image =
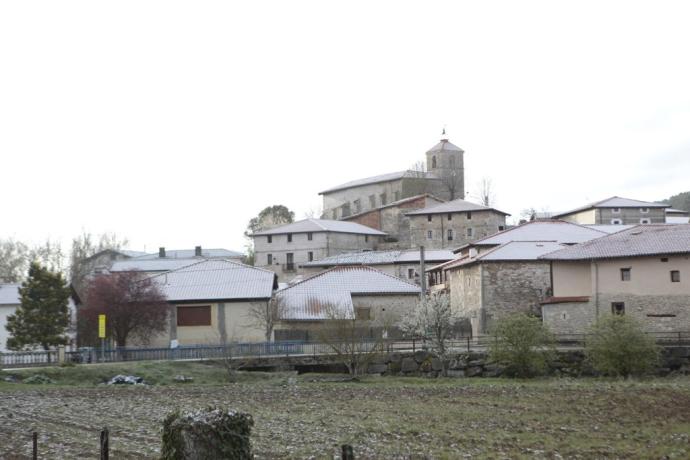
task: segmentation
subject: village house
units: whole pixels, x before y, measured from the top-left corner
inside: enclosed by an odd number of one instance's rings
[[[542,303],[543,321],[554,333],[584,333],[598,317],[614,314],[629,315],[638,320],[647,331],[661,332],[690,330],[690,224],[672,225],[640,225],[627,230],[544,255],[541,259],[550,262],[553,281],[553,295]]]
[[[159,248],[158,253],[146,254],[139,256],[114,261],[108,268],[104,268],[103,271],[112,272],[125,272],[136,271],[145,274],[155,274],[177,269],[207,259],[220,259],[240,262],[244,259],[245,255],[238,252],[220,248],[214,249],[204,249],[200,246],[196,246],[194,249],[176,250],[167,250],[163,247]]]
[[[553,215],[553,218],[581,224],[603,224],[624,225],[657,224],[666,222],[666,210],[670,205],[636,200],[614,196],[610,198],[593,203],[562,213]]]
[[[411,247],[425,246],[425,248],[434,249],[455,248],[477,239],[492,235],[499,231],[503,231],[506,227],[505,219],[509,214],[491,207],[483,206],[460,199],[456,199],[445,203],[435,204],[429,207],[409,212],[405,215],[409,218],[409,230]]]
[[[343,253],[365,250],[375,250],[385,236],[384,232],[352,222],[318,219],[311,218],[257,232],[251,235],[254,243],[255,259],[254,265],[273,271],[278,275],[280,282],[286,282],[302,273],[301,266],[305,263]]]
[[[265,341],[264,327],[253,318],[251,313],[253,309],[267,310],[274,291],[278,287],[276,276],[273,272],[232,261],[217,259],[203,259],[191,265],[156,275],[151,278],[159,287],[170,305],[169,326],[165,332],[154,337],[150,345],[156,347],[166,347],[177,344],[181,345],[212,344],[231,342],[256,342]]]
[[[378,247],[382,249],[408,249],[413,247],[411,240],[410,227],[410,218],[405,214],[410,211],[426,208],[434,205],[443,203],[444,201],[429,194],[423,194],[405,198],[397,201],[342,218],[345,220],[358,223],[384,232],[387,234],[384,240]]]
[[[466,332],[474,336],[488,333],[492,322],[510,312],[518,311],[540,313],[540,302],[551,295],[550,265],[538,257],[554,250],[608,235],[605,231],[567,222],[546,220],[526,223],[464,245],[456,249],[457,256],[455,260],[432,267],[427,271],[431,291],[444,290],[450,293],[451,305],[466,321]]]
[[[408,170],[355,180],[320,192],[323,197],[323,217],[334,220],[341,219],[370,210],[379,208],[406,198],[429,193],[443,200],[451,200],[465,197],[464,176],[464,151],[449,141],[444,131],[441,141],[426,152],[426,170]]]
[[[415,248],[410,250],[368,251],[341,254],[302,264],[304,275],[314,274],[326,269],[342,266],[371,266],[383,272],[420,285],[421,265],[420,250]],[[425,262],[428,266],[440,264],[454,259],[455,255],[450,250],[427,250],[425,254]]]
[[[275,297],[280,322],[276,327],[274,334],[276,340],[305,340],[318,339],[326,321],[337,319],[350,319],[361,322],[362,327],[368,327],[372,336],[383,333],[391,337],[396,335],[396,326],[404,314],[412,309],[419,300],[420,287],[370,267],[360,266],[346,266],[329,269],[276,292]]]

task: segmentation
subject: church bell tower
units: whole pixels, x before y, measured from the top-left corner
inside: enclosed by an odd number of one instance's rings
[[[440,142],[428,151],[426,153],[427,171],[433,174],[442,184],[442,189],[446,192],[444,198],[450,200],[465,198],[464,169],[464,151],[460,148],[450,142],[444,127]]]

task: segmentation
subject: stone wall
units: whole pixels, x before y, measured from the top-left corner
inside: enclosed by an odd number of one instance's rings
[[[416,247],[423,245],[428,249],[435,249],[454,248],[498,232],[500,228],[505,228],[505,215],[494,211],[472,211],[468,220],[468,213],[451,213],[451,220],[448,220],[448,214],[432,214],[430,223],[427,215],[418,215],[408,216],[410,220],[409,227],[411,247]],[[449,229],[453,229],[453,239],[449,242],[447,233]],[[428,238],[428,231],[432,231],[432,239]],[[467,232],[470,227],[472,231],[472,237]]]
[[[613,208],[602,208],[596,210],[596,224],[611,224],[614,219],[618,219],[622,221],[622,224],[627,225],[631,224],[633,225],[642,224],[641,219],[649,219],[649,223],[656,224],[666,222],[665,208],[648,208],[648,213],[641,212],[641,208],[619,208],[619,212],[613,212]]]

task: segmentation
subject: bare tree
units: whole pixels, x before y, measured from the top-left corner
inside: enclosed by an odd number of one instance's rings
[[[435,173],[449,194],[449,200],[451,201],[455,199],[464,199],[464,196],[459,196],[462,189],[461,185],[462,181],[462,173],[454,169],[439,169]]]
[[[479,201],[479,204],[489,207],[493,206],[495,201],[495,196],[493,183],[491,178],[488,177],[484,177],[478,182],[474,198]]]
[[[31,247],[23,242],[11,239],[0,240],[0,281],[16,283],[26,279],[30,265],[35,262],[46,268],[54,272],[63,272],[64,264],[64,254],[59,243],[48,240],[43,244]]]
[[[117,250],[124,247],[129,243],[126,238],[120,238],[113,233],[107,233],[96,236],[88,232],[84,232],[72,240],[72,245],[70,253],[70,264],[69,269],[70,281],[77,291],[82,294],[85,287],[85,278],[90,274],[91,266],[85,263],[85,260],[100,252],[108,249]]]
[[[384,331],[391,325],[391,317],[382,314],[380,318],[371,319],[357,315],[352,309],[334,304],[326,303],[319,306],[320,310],[324,312],[327,318],[317,334],[320,340],[327,345],[336,356],[337,360],[346,366],[351,377],[356,378],[365,373],[370,363],[384,350],[385,334],[380,333],[372,335],[372,327]]]
[[[425,178],[426,176],[426,165],[424,161],[418,161],[411,167],[409,171],[412,173],[413,177],[421,178]]]
[[[281,298],[276,298],[271,300],[264,305],[257,303],[250,308],[248,313],[250,318],[250,322],[249,326],[253,326],[262,328],[267,342],[271,341],[274,329],[277,322],[282,318],[286,308],[285,304]]]
[[[313,206],[312,206],[304,212],[304,218],[309,218],[320,219],[323,214],[324,208],[323,210],[323,205],[320,203]]]
[[[459,319],[456,313],[452,310],[448,294],[440,292],[435,292],[423,298],[413,310],[403,317],[401,328],[409,335],[416,337],[423,337],[429,340],[431,349],[438,357],[442,364],[443,375],[447,376],[447,365],[450,339],[454,328]]]

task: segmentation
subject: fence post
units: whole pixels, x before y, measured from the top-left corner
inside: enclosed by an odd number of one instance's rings
[[[416,350],[416,346],[415,341],[417,339],[413,338],[412,340],[413,350],[413,354]]]
[[[354,460],[354,458],[353,449],[351,445],[343,444],[341,447],[341,459],[344,460]]]
[[[108,428],[105,426],[101,432],[100,439],[100,460],[109,460],[109,435]]]
[[[38,434],[35,430],[32,434],[32,458],[33,460],[37,460],[38,458]]]
[[[64,364],[65,360],[65,346],[63,345],[59,345],[58,348],[58,357],[57,359],[59,364]]]

